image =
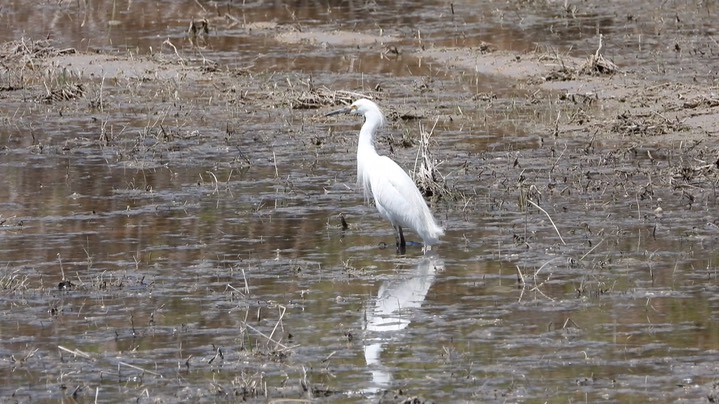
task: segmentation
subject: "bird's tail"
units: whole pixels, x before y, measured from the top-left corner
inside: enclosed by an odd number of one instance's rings
[[[430,246],[439,243],[439,239],[445,234],[444,229],[440,226],[436,224],[432,216],[428,227],[426,230],[423,241],[426,246]]]

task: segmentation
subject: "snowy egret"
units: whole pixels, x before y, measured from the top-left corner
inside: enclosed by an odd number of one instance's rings
[[[366,201],[372,195],[380,215],[392,223],[395,230],[397,249],[399,253],[404,254],[406,250],[406,244],[403,233],[403,228],[409,228],[416,232],[422,239],[424,243],[424,251],[429,250],[433,244],[437,244],[440,236],[444,234],[443,229],[437,225],[424,199],[409,175],[395,162],[386,156],[380,156],[376,151],[374,145],[375,131],[384,124],[385,119],[379,107],[373,102],[367,99],[359,99],[347,107],[328,113],[327,116],[345,113],[360,115],[364,115],[365,121],[360,131],[357,152],[357,182],[363,189]]]

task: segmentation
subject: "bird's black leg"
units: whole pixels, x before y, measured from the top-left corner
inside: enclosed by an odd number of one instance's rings
[[[401,254],[405,254],[406,252],[406,244],[401,226],[397,226],[395,227],[396,231],[396,235],[397,253]]]

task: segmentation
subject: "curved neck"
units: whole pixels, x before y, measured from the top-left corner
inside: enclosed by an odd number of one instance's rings
[[[358,148],[365,149],[363,148],[368,148],[374,151],[374,137],[377,129],[381,126],[382,122],[382,116],[375,116],[369,112],[365,116],[365,121],[360,131],[358,144]]]

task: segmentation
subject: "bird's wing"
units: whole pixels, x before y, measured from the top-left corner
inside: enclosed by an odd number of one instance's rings
[[[370,177],[371,190],[378,208],[393,224],[416,229],[419,221],[423,219],[428,209],[424,200],[413,181],[401,167],[387,156],[379,156],[374,162]]]

